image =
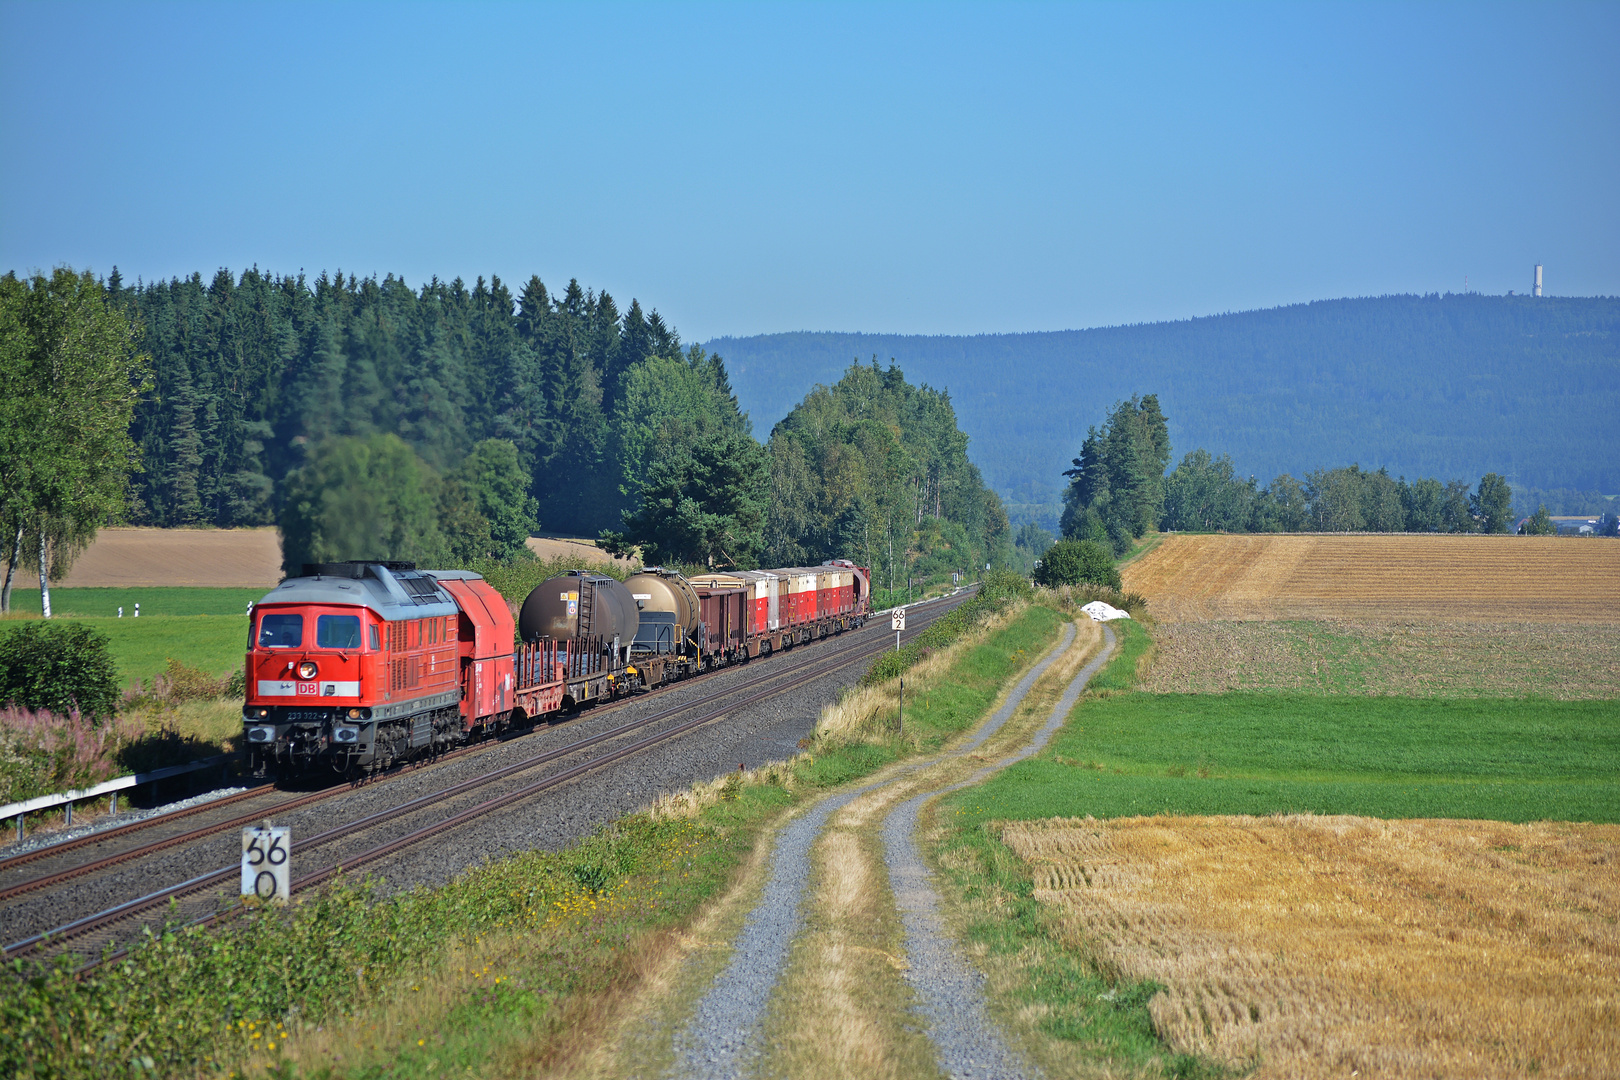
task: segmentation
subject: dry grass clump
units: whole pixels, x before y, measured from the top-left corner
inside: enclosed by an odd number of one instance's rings
[[[1384,821],[1351,817],[1277,816],[1069,820],[1009,825],[1002,839],[1033,866],[1037,899],[1061,910],[1066,938],[1122,978],[1155,980],[1167,988],[1148,1004],[1156,1029],[1176,1049],[1212,1056],[1265,1077],[1372,1075],[1469,1077],[1617,1075],[1620,1065],[1620,826],[1440,820]]]
[[[1078,616],[1082,614],[1080,609],[1086,604],[1099,600],[1112,606],[1129,612],[1133,618],[1140,619],[1148,615],[1148,599],[1139,593],[1127,591],[1123,592],[1104,585],[1083,583],[1075,585],[1063,585],[1037,588],[1037,594],[1042,602]]]
[[[1124,588],[1147,596],[1159,620],[1331,618],[1387,620],[1496,620],[1575,623],[1613,623],[1620,618],[1620,542],[1556,537],[1399,535],[1173,536],[1122,570]]]
[[[661,794],[643,811],[655,820],[693,819],[707,807],[737,798],[744,787],[768,785],[792,791],[795,785],[792,761],[769,762],[754,769],[742,769],[705,781],[700,781],[680,791]]]
[[[864,742],[882,742],[894,737],[900,702],[899,680],[891,678],[872,685],[854,687],[833,703],[824,706],[810,741],[813,746],[842,745]],[[905,673],[908,699],[945,675],[961,654],[979,644],[1024,612],[1030,606],[1025,601],[1014,601],[943,648],[931,651]]]
[[[1513,622],[1354,622],[1339,620],[1276,622],[1214,620],[1165,624],[1155,631],[1155,661],[1141,688],[1152,692],[1213,693],[1235,690],[1288,690],[1342,694],[1389,694],[1411,696],[1541,697],[1568,700],[1620,697],[1620,624],[1570,624]]]

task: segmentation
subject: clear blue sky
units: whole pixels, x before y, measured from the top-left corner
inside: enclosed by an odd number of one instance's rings
[[[1184,317],[1321,298],[1407,292],[1527,290],[1534,261],[1545,262],[1549,293],[1620,294],[1620,4],[946,5],[104,4],[0,3],[0,271],[68,265],[150,279],[226,267],[456,277],[569,279],[659,308],[687,338],[799,329],[948,333],[1059,329]]]

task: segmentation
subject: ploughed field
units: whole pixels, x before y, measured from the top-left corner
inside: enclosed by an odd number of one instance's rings
[[[1431,619],[1569,623],[1620,622],[1620,543],[1596,538],[1420,535],[1175,535],[1121,570],[1125,589],[1146,595],[1152,615],[1162,621],[1312,619]]]
[[[178,586],[268,590],[280,579],[281,551],[279,535],[275,528],[206,529],[107,528],[99,531],[95,540],[75,561],[61,583],[66,588],[142,588]],[[22,574],[16,587],[33,591],[33,610],[38,610],[38,580]]]
[[[1017,823],[1004,828],[1001,839],[1032,866],[1036,899],[1054,911],[1062,935],[1128,980],[1152,980],[1167,988],[1147,1003],[1156,1031],[1174,1047],[1240,1068],[1258,1064],[1257,1078],[1374,1075],[1471,1077],[1610,1075],[1620,1057],[1620,936],[1613,914],[1620,906],[1620,825],[1307,817],[1189,817]]]

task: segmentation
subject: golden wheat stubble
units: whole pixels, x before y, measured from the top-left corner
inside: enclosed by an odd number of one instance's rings
[[[1413,619],[1545,621],[1571,623],[1620,621],[1620,544],[1605,539],[1558,537],[1321,534],[1276,536],[1170,536],[1145,556],[1123,568],[1124,588],[1145,595],[1155,616],[1168,621],[1211,619]]]
[[[1059,911],[1071,945],[1089,950],[1124,979],[1154,979],[1166,987],[1148,1005],[1158,1032],[1177,1048],[1244,1065],[1259,1061],[1258,1077],[1373,1075],[1471,1077],[1620,1075],[1620,826],[1437,820],[1384,821],[1351,817],[1277,816],[1068,820],[1008,825],[1002,839],[1034,868],[1037,899]]]

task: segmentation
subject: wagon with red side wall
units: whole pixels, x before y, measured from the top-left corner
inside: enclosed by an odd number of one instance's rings
[[[537,642],[525,650],[514,650],[514,621],[505,600],[478,574],[465,571],[423,571],[410,563],[358,561],[307,565],[301,575],[287,578],[251,611],[244,717],[245,741],[254,775],[328,772],[361,777],[399,762],[427,756],[561,707],[571,643]]]
[[[693,576],[690,581],[704,605],[705,642],[728,658],[750,658],[862,626],[869,609],[869,573],[846,560],[817,567],[777,568],[758,571],[711,571]]]

